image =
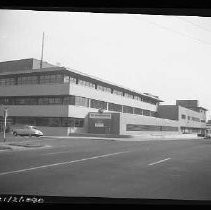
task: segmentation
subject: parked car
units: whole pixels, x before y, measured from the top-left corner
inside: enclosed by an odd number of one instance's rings
[[[22,127],[24,128],[19,128],[13,129],[12,133],[14,134],[12,135],[18,136],[16,135],[25,136],[37,136],[35,137],[43,136],[43,134],[40,130],[33,126],[25,125],[27,126]]]

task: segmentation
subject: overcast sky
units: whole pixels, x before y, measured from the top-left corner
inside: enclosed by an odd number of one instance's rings
[[[175,104],[176,99],[195,99],[199,100],[199,105],[211,110],[211,17],[165,16],[157,15],[125,14],[114,14],[71,12],[46,12],[7,10],[0,10],[0,62],[4,61],[28,58],[32,58],[40,59],[41,55],[41,50],[42,32],[45,32],[44,56],[44,60],[50,63],[55,64],[59,63],[63,66],[69,67],[83,72],[124,86],[142,92],[147,92],[159,96],[161,100],[164,100],[163,104]],[[208,119],[211,113],[209,110]]]

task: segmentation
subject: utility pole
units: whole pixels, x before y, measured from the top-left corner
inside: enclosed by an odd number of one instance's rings
[[[42,44],[41,57],[40,65],[40,69],[42,69],[43,57],[44,41],[44,31],[43,33],[42,40]]]

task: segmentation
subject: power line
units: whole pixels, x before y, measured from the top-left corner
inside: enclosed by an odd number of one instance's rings
[[[211,42],[206,41],[201,39],[196,38],[192,36],[191,36],[188,34],[181,32],[175,30],[170,28],[157,23],[152,21],[150,21],[145,18],[140,19],[134,16],[133,17],[139,20],[143,20],[151,24],[155,25],[160,28],[167,30],[180,35],[184,37],[189,38],[200,43],[208,45],[211,45]]]

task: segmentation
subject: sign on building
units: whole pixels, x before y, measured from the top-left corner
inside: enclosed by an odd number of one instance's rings
[[[109,113],[90,113],[89,117],[91,118],[100,119],[111,119],[111,114]]]

